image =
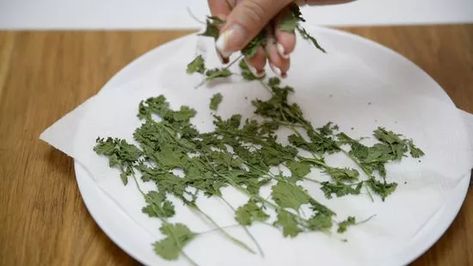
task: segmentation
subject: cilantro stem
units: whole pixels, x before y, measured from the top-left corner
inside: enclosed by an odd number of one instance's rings
[[[322,182],[317,180],[306,177],[303,177],[303,179],[309,181],[319,184],[323,183]]]
[[[225,67],[222,69],[225,69],[223,70],[228,69],[242,58],[245,56],[242,54],[240,54],[236,59],[231,62]]]
[[[242,54],[240,55],[226,66],[220,69],[220,71],[224,71],[227,70],[233,65],[241,59],[244,55]],[[195,88],[198,88],[205,84],[205,83],[218,77],[219,76],[211,75],[204,78],[203,79]],[[231,72],[230,71],[231,75],[232,75],[236,74]]]
[[[179,239],[174,235],[173,231],[170,231],[169,233],[177,245],[179,247],[184,258],[188,260],[191,265],[198,266],[198,264],[189,256],[186,253],[183,249],[183,247],[180,243]],[[132,177],[135,183],[137,188],[139,191],[144,197],[146,199],[147,196],[141,188],[134,174]],[[170,224],[163,218],[158,216],[159,220],[164,224]]]
[[[334,145],[344,154],[360,168],[365,175],[369,178],[374,178],[374,176],[368,173],[366,170],[357,159],[348,152],[345,150],[341,148],[341,146],[335,143]],[[333,168],[322,161],[324,160],[319,159],[317,155],[315,153],[311,152],[311,153],[314,157],[314,159],[307,158],[300,156],[298,156],[300,160],[304,160],[309,161],[320,167],[324,169],[328,169]],[[363,180],[363,185],[366,189],[369,197],[372,202],[374,202],[374,199],[370,191],[370,188],[364,183],[368,180]],[[303,138],[299,131],[292,125],[291,125],[287,127],[289,128],[297,135],[302,138]],[[306,127],[305,130],[311,130],[315,131],[315,129],[311,126],[313,125],[308,124],[309,128]],[[313,180],[308,179],[312,182]]]
[[[366,184],[366,182],[363,182],[363,186],[364,186],[366,190],[368,195],[372,202],[374,202],[374,199],[369,188]]]
[[[358,225],[365,223],[369,221],[377,215],[375,214],[372,215],[365,219],[355,224]]]
[[[208,160],[207,156],[204,156],[207,160],[215,173],[225,179],[235,188],[246,195],[251,198],[254,198],[264,203],[277,210],[277,209],[281,209],[279,206],[269,201],[257,194],[250,193],[250,192],[236,183],[231,179],[224,175],[220,173],[211,165],[209,160]],[[305,219],[297,214],[291,213],[293,212],[287,212],[296,217],[301,223],[305,225],[307,223]]]
[[[265,89],[271,94],[273,94],[273,93],[270,87],[261,79],[257,80],[261,83],[259,84],[262,84]]]
[[[212,233],[216,231],[220,231],[220,228],[228,228],[240,227],[241,225],[237,223],[238,224],[233,224],[225,226],[220,226],[220,227],[219,229],[218,227],[210,229],[209,230],[196,233],[196,234],[201,235]]]
[[[197,266],[199,265],[189,256],[186,253],[183,249],[183,247],[180,243],[179,239],[175,236],[173,231],[169,231],[170,235],[173,239],[179,248],[180,248],[181,252],[181,253],[192,265]]]
[[[192,19],[193,19],[197,22],[203,25],[207,24],[203,21],[197,18],[190,8],[188,7],[186,7],[186,10]]]
[[[196,205],[194,203],[191,208],[195,210],[201,214],[206,218],[214,225],[215,225],[220,232],[230,240],[236,244],[237,245],[250,252],[251,253],[255,254],[255,251],[251,249],[248,245],[232,236],[217,223],[216,222],[216,221],[203,211]]]
[[[240,225],[243,229],[245,232],[251,239],[255,244],[256,245],[259,252],[262,257],[264,257],[264,253],[260,245],[254,236],[252,235],[247,226],[243,225]],[[221,196],[218,197],[234,212],[236,212],[236,210],[226,199]]]

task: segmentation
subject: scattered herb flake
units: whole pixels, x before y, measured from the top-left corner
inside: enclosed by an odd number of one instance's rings
[[[283,236],[288,237],[286,236],[294,237],[298,235],[302,231],[298,224],[296,219],[294,215],[287,211],[282,209],[278,209],[277,212],[277,219],[274,224],[277,225],[281,226],[283,230]]]
[[[222,94],[218,93],[217,93],[213,95],[210,101],[209,108],[214,111],[217,111],[218,108],[223,99],[223,98]]]
[[[204,74],[205,70],[206,70],[205,63],[204,59],[203,59],[202,55],[198,55],[194,60],[190,62],[187,66],[186,72],[189,74],[198,73]]]
[[[309,41],[318,49],[324,53],[326,53],[325,49],[321,47],[321,46],[316,39],[307,32],[303,27],[299,26],[296,27],[297,30],[300,34],[302,38]]]
[[[212,69],[206,70],[205,75],[206,77],[206,81],[210,81],[219,78],[225,78],[230,76],[233,74],[226,68],[216,68]]]
[[[272,192],[271,194],[273,199],[280,207],[285,208],[290,208],[296,211],[298,211],[301,205],[304,204],[309,203],[310,198],[304,190],[299,186],[292,183],[279,181],[277,184],[272,187]]]
[[[346,232],[347,228],[350,226],[355,224],[356,222],[356,221],[355,217],[351,216],[350,215],[347,219],[339,223],[338,226],[337,232],[340,233],[342,233]]]
[[[215,39],[218,39],[219,35],[219,28],[226,22],[215,16],[208,16],[206,20],[206,28],[204,32],[198,35],[212,37]]]
[[[236,214],[235,218],[239,223],[240,224],[249,226],[250,225],[255,221],[264,221],[268,219],[269,215],[265,213],[263,209],[262,204],[257,204],[256,200],[251,200],[246,203],[246,204],[242,206],[237,209],[235,214]]]

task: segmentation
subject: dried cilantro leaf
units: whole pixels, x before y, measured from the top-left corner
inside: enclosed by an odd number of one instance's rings
[[[313,231],[322,231],[330,229],[333,225],[332,216],[325,213],[317,213],[308,220],[308,228]]]
[[[402,144],[405,142],[401,138],[402,135],[398,134],[397,134],[382,127],[378,127],[375,131],[374,129],[374,136],[380,141],[388,144],[395,145]]]
[[[223,98],[222,94],[218,93],[217,93],[213,95],[210,101],[209,108],[214,111],[217,111],[219,104],[222,102]]]
[[[261,47],[265,44],[267,40],[267,36],[265,31],[262,31],[245,46],[240,52],[248,58],[249,58],[253,57],[256,53],[259,47]]]
[[[241,74],[244,79],[249,81],[254,80],[262,79],[262,77],[260,78],[256,77],[250,70],[245,60],[240,60],[239,65],[241,72]]]
[[[126,185],[128,181],[128,177],[134,173],[133,166],[138,160],[142,154],[140,150],[135,146],[122,139],[108,137],[107,139],[101,138],[96,138],[96,145],[94,148],[95,152],[100,155],[105,155],[109,160],[109,166],[119,168],[121,172],[120,177],[123,183]]]
[[[384,201],[386,197],[387,197],[392,193],[394,192],[397,186],[397,183],[390,183],[382,182],[378,181],[373,178],[372,178],[367,181],[366,182],[373,192],[374,192],[379,195],[382,199]]]
[[[245,205],[241,206],[237,209],[235,214],[235,218],[240,224],[249,226],[250,225],[255,221],[264,221],[268,219],[269,215],[263,211],[263,207],[258,205],[256,201],[254,200],[249,200]]]
[[[155,217],[166,218],[171,217],[175,214],[174,205],[170,201],[166,200],[164,193],[159,193],[156,191],[151,191],[146,194],[145,198],[147,206],[143,207],[142,211],[147,214],[151,217]]]
[[[204,74],[205,70],[206,70],[205,63],[204,59],[203,59],[202,55],[198,55],[197,57],[190,62],[187,66],[186,72],[189,74],[198,73]]]
[[[280,86],[280,80],[277,78],[272,78],[268,80],[267,84],[270,88],[272,92],[271,98],[265,101],[257,99],[251,102],[256,108],[254,113],[273,120],[279,122],[292,123],[290,124],[306,126],[309,124],[305,119],[303,115],[302,111],[299,105],[295,103],[290,104],[288,101],[289,94],[294,92],[294,88],[287,86]]]
[[[331,216],[335,215],[335,212],[334,212],[324,205],[315,200],[316,199],[311,198],[310,201],[310,207],[314,212],[321,213],[326,215]]]
[[[283,236],[288,237],[286,236],[294,237],[298,235],[302,230],[299,226],[295,216],[289,212],[285,210],[281,209],[277,209],[277,220],[273,223],[282,227],[283,231]]]
[[[301,22],[305,21],[302,16],[300,9],[297,4],[294,3],[290,5],[289,10],[279,22],[278,27],[281,31],[290,32],[294,32],[294,31],[299,24],[299,22]]]
[[[289,161],[286,165],[289,170],[291,171],[292,177],[294,180],[298,180],[301,179],[310,173],[312,165],[310,163],[303,161]]]
[[[424,152],[415,145],[412,140],[409,140],[408,143],[409,148],[410,152],[410,154],[413,158],[417,158],[421,157],[425,155]]]
[[[272,191],[271,195],[274,201],[282,208],[290,208],[298,211],[301,205],[309,203],[310,199],[306,192],[299,186],[292,183],[279,181],[277,184],[272,187]]]
[[[400,160],[408,150],[408,148],[407,141],[400,138],[402,136],[399,134],[397,134],[391,131],[389,131],[381,127],[380,127],[374,131],[374,135],[377,139],[383,143],[387,144],[391,149],[390,153],[388,154],[392,155],[392,159],[390,160]]]
[[[325,168],[324,172],[326,173],[336,181],[338,182],[349,181],[349,182],[357,180],[359,176],[359,172],[355,169],[347,168]]]
[[[220,26],[221,26],[226,22],[215,16],[208,16],[206,20],[206,28],[204,32],[198,35],[212,37],[216,39],[218,39],[220,32],[219,33]]]
[[[325,53],[326,53],[325,49],[321,47],[321,46],[316,39],[307,32],[303,27],[299,26],[297,26],[296,29],[300,34],[302,38],[311,42],[316,48]]]
[[[339,223],[338,226],[337,232],[339,233],[343,233],[346,232],[347,228],[352,225],[355,225],[356,221],[355,217],[351,216],[350,215],[347,219]]]
[[[215,69],[210,69],[205,72],[206,80],[209,81],[219,78],[223,78],[231,76],[233,74],[226,68],[213,68]]]
[[[338,197],[340,197],[351,194],[356,195],[360,194],[361,189],[363,183],[361,182],[357,184],[352,185],[350,184],[346,184],[339,182],[331,183],[333,182],[322,182],[321,190],[322,190],[327,198],[332,198],[332,194],[334,194]]]
[[[163,239],[154,243],[154,248],[155,252],[163,258],[167,260],[174,260],[178,258],[181,253],[183,248],[188,242],[194,238],[196,234],[189,230],[189,228],[185,225],[180,223],[172,224],[166,223],[161,226],[160,230],[166,237]]]

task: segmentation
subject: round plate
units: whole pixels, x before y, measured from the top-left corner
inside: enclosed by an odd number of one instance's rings
[[[90,213],[102,230],[119,246],[130,255],[142,263],[149,265],[157,263],[156,256],[147,243],[142,239],[143,235],[138,236],[136,232],[140,230],[137,224],[127,215],[98,187],[93,179],[81,164],[75,161],[75,169],[78,185],[85,204]],[[429,94],[435,96],[449,105],[454,105],[444,91],[423,71],[405,58],[391,50],[361,37],[336,30],[323,28],[314,28],[310,30],[318,36],[323,36],[323,40],[341,43],[350,49],[353,54],[368,58],[370,54],[375,52],[374,61],[389,62],[389,67],[401,71],[409,71],[409,75],[413,76],[424,84],[428,84]],[[465,197],[468,188],[469,178],[463,178],[455,188],[450,197],[445,200],[446,204],[433,216],[431,220],[422,231],[405,250],[389,258],[389,265],[406,265],[423,253],[437,241],[453,221],[459,210]],[[159,63],[160,57],[164,53],[168,53],[172,47],[186,41],[186,36],[156,48],[138,58],[117,73],[101,90],[107,90],[136,78],[142,73]],[[398,72],[394,71],[390,75],[398,75]]]

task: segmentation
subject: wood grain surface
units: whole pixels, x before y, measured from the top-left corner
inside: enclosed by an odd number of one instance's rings
[[[37,139],[39,134],[48,126],[88,98],[95,94],[112,75],[136,57],[157,46],[190,32],[180,31],[108,32],[57,31],[51,32],[0,32],[0,265],[133,265],[138,263],[117,247],[100,229],[88,213],[83,203],[75,181],[72,159]],[[447,25],[440,26],[360,27],[343,29],[376,41],[399,52],[416,63],[433,77],[447,92],[459,108],[473,113],[473,25]],[[473,265],[473,235],[468,227],[473,227],[473,197],[470,191],[458,216],[446,233],[433,247],[413,263],[413,265],[437,265],[442,266]]]

